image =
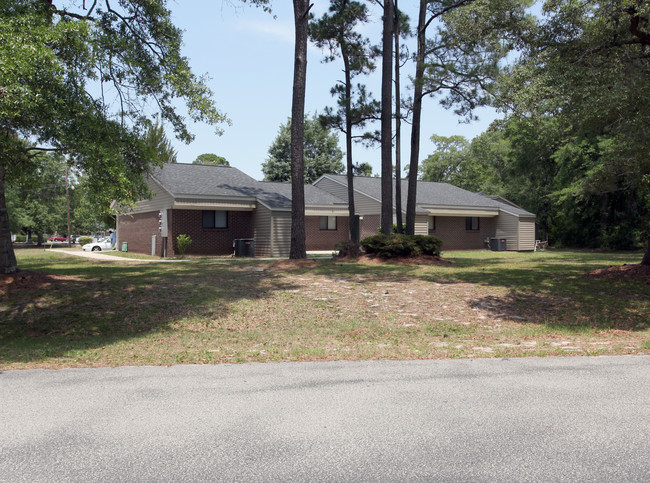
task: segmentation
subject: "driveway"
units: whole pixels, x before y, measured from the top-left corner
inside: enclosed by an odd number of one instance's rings
[[[49,371],[33,370],[0,373],[0,481],[333,481],[650,481],[650,356],[629,357],[558,358],[255,364],[207,366],[131,367]]]

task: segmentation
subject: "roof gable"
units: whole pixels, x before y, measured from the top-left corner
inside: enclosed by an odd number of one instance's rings
[[[266,182],[258,181],[234,167],[224,166],[197,165],[181,163],[165,164],[162,168],[157,169],[150,175],[161,187],[175,197],[199,197],[240,198],[255,199],[269,208],[274,209],[291,209],[291,183]],[[312,185],[305,185],[305,205],[329,205],[346,203],[331,194]]]

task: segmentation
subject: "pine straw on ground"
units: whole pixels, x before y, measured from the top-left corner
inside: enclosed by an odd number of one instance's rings
[[[600,278],[616,280],[638,280],[650,284],[650,266],[638,264],[625,264],[618,266],[611,266],[607,268],[594,270],[589,272],[589,276],[596,278]]]
[[[0,295],[4,296],[10,293],[18,291],[29,291],[50,286],[59,283],[64,283],[68,281],[79,281],[80,279],[76,277],[49,274],[37,271],[21,270],[11,274],[0,274]]]

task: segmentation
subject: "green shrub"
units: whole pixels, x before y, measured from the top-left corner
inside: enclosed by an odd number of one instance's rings
[[[177,244],[177,250],[180,255],[183,256],[186,252],[190,245],[191,245],[192,241],[190,236],[185,234],[181,234],[176,237]]]
[[[77,239],[77,243],[82,246],[83,246],[86,244],[94,242],[92,237],[84,236],[83,237],[80,237]]]
[[[382,234],[378,234],[367,238],[361,241],[361,246],[366,253],[376,255],[381,258],[404,257],[422,255],[439,255],[442,246],[442,242],[439,238],[431,236],[417,235],[394,234],[390,237]]]
[[[22,243],[26,242],[26,235],[18,234],[15,237],[15,242],[20,243]]]
[[[334,249],[338,251],[338,256],[343,257],[350,257],[355,258],[359,256],[360,252],[359,246],[351,240],[347,240],[345,241],[340,241],[335,244]]]
[[[442,245],[442,240],[438,237],[427,235],[413,235],[412,237],[415,243],[417,248],[421,254],[436,256],[440,256]]]
[[[397,228],[397,223],[393,223],[392,228],[392,232],[393,234],[397,234],[398,233]],[[402,233],[405,233],[406,231],[406,223],[403,223],[402,226]],[[382,234],[382,229],[381,224],[378,228],[378,233],[381,234]]]

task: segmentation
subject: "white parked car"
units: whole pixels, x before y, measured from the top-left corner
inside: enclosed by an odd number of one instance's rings
[[[102,251],[111,250],[111,242],[110,237],[100,238],[97,242],[86,243],[82,248],[83,251]]]

